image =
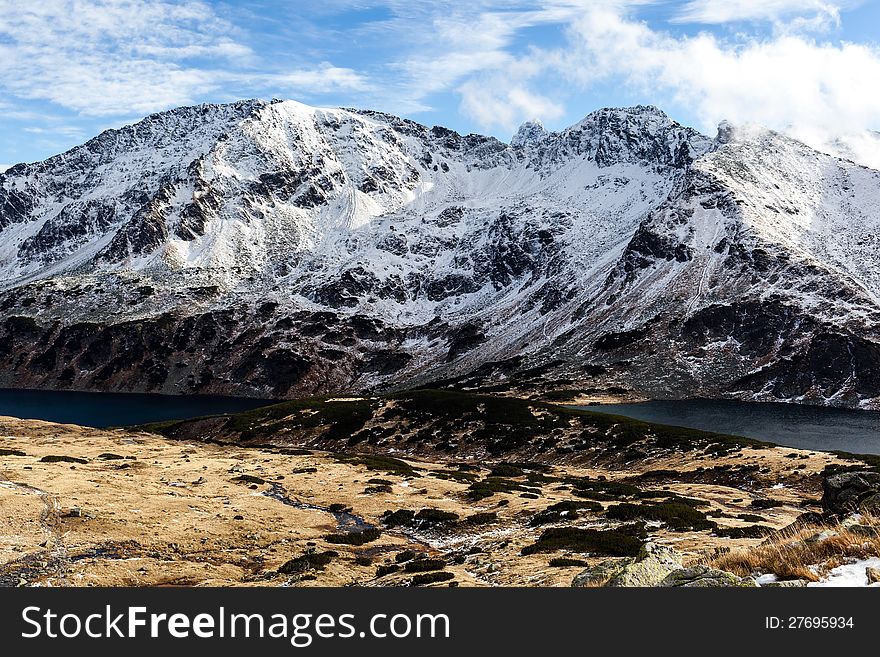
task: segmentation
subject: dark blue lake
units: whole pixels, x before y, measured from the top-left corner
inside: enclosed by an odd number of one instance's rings
[[[779,403],[764,403],[698,399],[675,401],[653,401],[629,404],[615,404],[579,407],[585,410],[621,415],[645,421],[743,436],[796,448],[830,451],[838,450],[863,454],[880,454],[880,412],[828,408],[813,406]]]
[[[20,418],[39,419],[63,423],[70,423],[101,428],[194,417],[208,415],[243,411],[270,404],[275,401],[225,396],[184,396],[56,391],[20,390],[0,389],[0,416],[6,415]]]

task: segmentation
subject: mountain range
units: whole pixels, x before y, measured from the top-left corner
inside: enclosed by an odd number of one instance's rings
[[[880,172],[816,150],[774,131],[722,124],[713,138],[681,125],[654,107],[603,109],[556,133],[535,122],[524,124],[509,144],[371,111],[313,108],[296,102],[248,100],[224,105],[203,105],[160,112],[39,163],[15,165],[0,175],[0,386],[13,387],[290,397],[439,386],[539,394],[552,390],[608,391],[652,398],[720,397],[880,409]]]

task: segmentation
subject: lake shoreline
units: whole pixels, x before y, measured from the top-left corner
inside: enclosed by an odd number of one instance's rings
[[[0,415],[100,428],[131,425],[156,421],[179,420],[208,415],[240,412],[276,403],[280,400],[216,395],[166,395],[150,393],[71,391],[1,388],[0,393]]]
[[[567,407],[599,413],[618,415],[653,423],[738,435],[793,448],[826,451],[840,451],[858,454],[880,454],[880,411],[842,408],[782,402],[757,402],[723,399],[719,400],[698,398],[685,400],[654,400],[626,403],[580,405],[566,404]]]

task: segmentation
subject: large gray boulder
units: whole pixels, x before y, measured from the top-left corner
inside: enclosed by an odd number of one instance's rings
[[[682,568],[682,556],[671,548],[647,542],[641,549],[634,562],[625,566],[621,571],[608,582],[607,587],[649,587],[658,586],[665,577],[675,570]]]
[[[606,560],[595,566],[587,568],[574,577],[572,581],[572,587],[585,587],[602,586],[611,579],[618,575],[626,566],[635,560],[632,558],[625,558],[621,559]]]
[[[626,587],[647,587],[658,586],[663,579],[674,570],[682,568],[682,556],[670,548],[648,542],[643,545],[639,553],[635,558],[608,560],[594,567],[586,569],[573,578],[572,586],[577,587],[595,586]]]
[[[837,515],[844,515],[857,509],[880,510],[880,473],[869,471],[855,471],[836,474],[826,477],[823,483],[823,491],[822,504],[824,509],[830,513]]]
[[[750,578],[741,578],[726,571],[718,570],[702,565],[698,565],[676,570],[667,575],[659,585],[663,587],[757,587],[756,582]]]

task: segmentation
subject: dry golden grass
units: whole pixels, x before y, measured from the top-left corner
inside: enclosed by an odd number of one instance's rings
[[[850,558],[866,558],[880,556],[880,522],[877,517],[864,516],[859,525],[870,527],[873,531],[873,536],[855,532],[840,524],[808,524],[774,534],[758,547],[734,551],[714,557],[708,562],[710,566],[730,572],[742,577],[755,573],[774,574],[780,579],[800,579],[810,581],[818,581],[823,573],[843,563]],[[823,530],[832,534],[821,540],[812,539]],[[818,566],[819,574],[809,567]]]

